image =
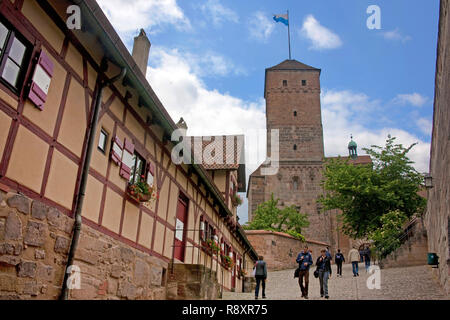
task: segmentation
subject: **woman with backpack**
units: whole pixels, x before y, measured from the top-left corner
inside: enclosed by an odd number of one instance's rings
[[[329,299],[328,290],[328,281],[331,276],[332,272],[330,260],[325,249],[321,251],[321,256],[319,256],[316,262],[317,269],[316,270],[316,275],[318,272],[318,276],[320,283],[320,291],[321,297],[325,297],[325,299]]]
[[[262,299],[266,299],[265,291],[267,275],[267,265],[262,256],[259,256],[258,260],[255,265],[253,269],[254,275],[256,280],[255,297],[256,301],[258,299],[261,283],[262,285]]]

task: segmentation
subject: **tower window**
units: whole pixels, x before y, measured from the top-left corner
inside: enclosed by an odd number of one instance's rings
[[[293,182],[293,190],[298,190],[299,186],[299,178],[297,177],[293,177],[292,184]]]
[[[307,81],[306,80],[302,80],[302,86],[306,86],[307,85]]]
[[[296,151],[297,149],[297,145],[294,145],[293,150]]]
[[[297,117],[297,111],[294,111],[294,117]]]
[[[283,86],[286,87],[287,85],[287,80],[283,80]]]

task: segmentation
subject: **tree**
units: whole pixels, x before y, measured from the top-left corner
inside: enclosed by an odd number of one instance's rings
[[[385,147],[373,146],[363,149],[372,157],[373,165],[354,165],[342,159],[328,161],[325,166],[323,186],[326,194],[318,199],[323,205],[324,210],[337,209],[341,210],[340,218],[343,226],[343,232],[354,238],[365,238],[375,231],[383,227],[382,217],[390,212],[399,210],[408,220],[416,213],[422,213],[426,205],[426,200],[417,194],[422,186],[423,176],[412,167],[413,162],[406,156],[416,144],[410,146],[406,148],[401,144],[395,144],[395,137],[388,136]]]
[[[291,206],[280,209],[278,206],[279,198],[275,199],[273,193],[270,200],[260,204],[254,213],[254,217],[253,221],[248,223],[244,228],[248,230],[265,230],[283,232],[291,235],[305,242],[305,238],[301,235],[302,229],[309,226],[309,222],[306,214],[299,213],[295,207]]]

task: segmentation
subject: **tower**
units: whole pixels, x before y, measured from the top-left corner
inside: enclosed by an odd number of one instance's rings
[[[312,67],[295,60],[287,60],[271,68],[266,69],[265,86],[267,133],[267,156],[271,157],[272,153],[271,136],[274,130],[278,130],[279,138],[279,169],[276,175],[263,175],[261,169],[265,164],[250,175],[248,192],[249,206],[249,218],[251,222],[252,214],[259,204],[270,199],[272,193],[280,200],[279,205],[284,206],[294,206],[302,213],[307,213],[311,225],[302,232],[307,239],[316,240],[331,243],[331,225],[329,213],[320,213],[321,209],[317,202],[318,197],[323,193],[321,185],[324,153],[320,98],[320,78],[321,70]]]

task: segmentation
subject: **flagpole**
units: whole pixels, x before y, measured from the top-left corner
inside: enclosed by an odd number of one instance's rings
[[[290,25],[289,14],[289,10],[287,10],[288,24],[288,36],[289,52],[289,60],[291,60],[291,50],[290,35]]]

